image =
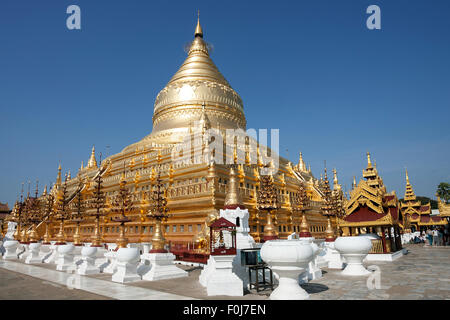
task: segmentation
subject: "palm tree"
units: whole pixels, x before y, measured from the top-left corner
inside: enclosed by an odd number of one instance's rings
[[[437,190],[437,195],[447,203],[449,202],[450,196],[450,184],[448,183],[442,182],[438,185]]]

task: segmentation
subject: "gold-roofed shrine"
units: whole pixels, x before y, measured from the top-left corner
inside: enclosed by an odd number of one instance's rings
[[[387,253],[396,251],[401,249],[400,232],[400,225],[402,221],[399,209],[399,203],[395,192],[387,193],[382,179],[379,175],[375,165],[372,164],[370,154],[367,152],[367,166],[363,173],[363,177],[356,186],[350,193],[350,198],[345,205],[345,216],[337,219],[339,228],[343,230],[343,235],[356,235],[368,233],[376,234],[380,237],[380,241],[372,241],[374,245],[371,252],[376,253]],[[395,231],[391,234],[391,228]]]
[[[439,196],[437,196],[438,208],[441,217],[450,218],[450,204],[442,201]]]
[[[126,147],[120,152],[98,162],[93,148],[86,166],[81,165],[76,177],[63,182],[61,178],[61,166],[59,166],[57,180],[50,193],[57,198],[61,195],[62,183],[66,183],[69,201],[74,199],[77,192],[82,192],[86,200],[93,196],[96,185],[95,180],[100,174],[105,198],[104,214],[101,219],[100,226],[103,242],[115,242],[119,236],[119,223],[115,221],[111,206],[119,191],[122,173],[131,194],[135,210],[126,214],[132,221],[125,223],[128,242],[150,242],[154,232],[155,222],[147,217],[150,206],[152,188],[158,175],[164,184],[171,216],[163,225],[164,237],[173,244],[193,242],[198,236],[207,234],[207,225],[218,217],[218,210],[223,208],[229,180],[229,165],[206,162],[189,164],[172,162],[172,151],[175,145],[183,141],[186,136],[195,134],[209,128],[216,128],[224,137],[226,129],[247,129],[242,99],[218,70],[211,58],[199,20],[186,60],[164,88],[160,91],[155,100],[152,132],[139,141]],[[275,224],[280,238],[286,238],[291,232],[300,232],[300,219],[293,219],[292,200],[301,183],[305,186],[309,202],[306,212],[311,235],[323,239],[328,220],[321,214],[322,193],[319,187],[319,182],[313,175],[300,154],[300,161],[296,166],[286,159],[279,157],[279,171],[273,175],[273,180],[280,202],[280,207],[275,213]],[[259,242],[262,238],[266,219],[257,209],[257,195],[261,177],[260,173],[261,163],[250,165],[248,152],[234,156],[241,163],[236,166],[236,177],[243,203],[250,213],[249,223],[251,235]],[[92,208],[87,207],[86,216],[79,226],[79,232],[83,241],[91,241],[97,226]],[[64,227],[67,240],[72,242],[77,223],[66,220]],[[53,219],[49,226],[53,241],[58,231],[58,223]],[[206,154],[207,145],[194,145],[193,153]],[[41,237],[45,232],[45,224],[41,223],[37,229]],[[78,187],[81,180],[83,187]]]
[[[400,209],[403,216],[403,229],[406,231],[421,231],[431,226],[443,225],[447,224],[447,220],[445,218],[442,214],[431,216],[431,204],[429,203],[422,205],[422,203],[417,199],[412,186],[410,182],[407,169],[405,170],[406,180],[406,186],[404,200],[400,202]]]

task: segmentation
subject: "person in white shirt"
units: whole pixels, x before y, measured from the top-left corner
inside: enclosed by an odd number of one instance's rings
[[[438,245],[438,233],[437,229],[433,229],[432,233],[433,237],[433,245],[436,246]]]

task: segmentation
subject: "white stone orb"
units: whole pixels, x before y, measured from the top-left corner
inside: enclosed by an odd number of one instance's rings
[[[41,247],[41,243],[35,242],[37,243],[30,243],[29,247],[30,251],[39,251],[40,247]]]
[[[136,248],[120,248],[117,252],[117,257],[118,261],[123,262],[134,262],[139,260],[140,256],[139,250]]]
[[[356,276],[362,276],[370,274],[371,272],[367,270],[364,266],[362,262],[372,248],[372,243],[369,237],[363,236],[348,236],[346,237],[338,237],[335,242],[335,248],[341,255],[345,260],[347,264],[345,268],[342,272],[343,275]]]
[[[92,257],[93,256],[97,253],[97,247],[92,247],[84,246],[81,250],[81,255],[84,256]]]
[[[57,249],[58,253],[63,254],[69,254],[73,252],[75,248],[72,244],[66,244],[64,245],[58,245]]]
[[[272,293],[269,298],[272,300],[303,300],[309,298],[309,294],[299,286],[298,281],[299,274],[305,271],[309,262],[313,260],[314,251],[311,245],[302,241],[296,240],[272,240],[264,243],[260,252],[262,260],[266,262],[272,270],[279,278],[279,285]]]

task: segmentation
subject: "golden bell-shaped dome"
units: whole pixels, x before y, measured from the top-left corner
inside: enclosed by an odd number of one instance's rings
[[[185,135],[202,117],[205,112],[212,127],[219,127],[223,129],[232,128],[240,128],[245,129],[246,125],[242,100],[238,94],[231,87],[210,58],[207,44],[203,39],[203,31],[198,20],[196,28],[194,39],[190,45],[188,56],[182,65],[169,82],[159,93],[154,103],[153,128],[152,133],[149,137],[165,136],[170,137],[174,140]]]

